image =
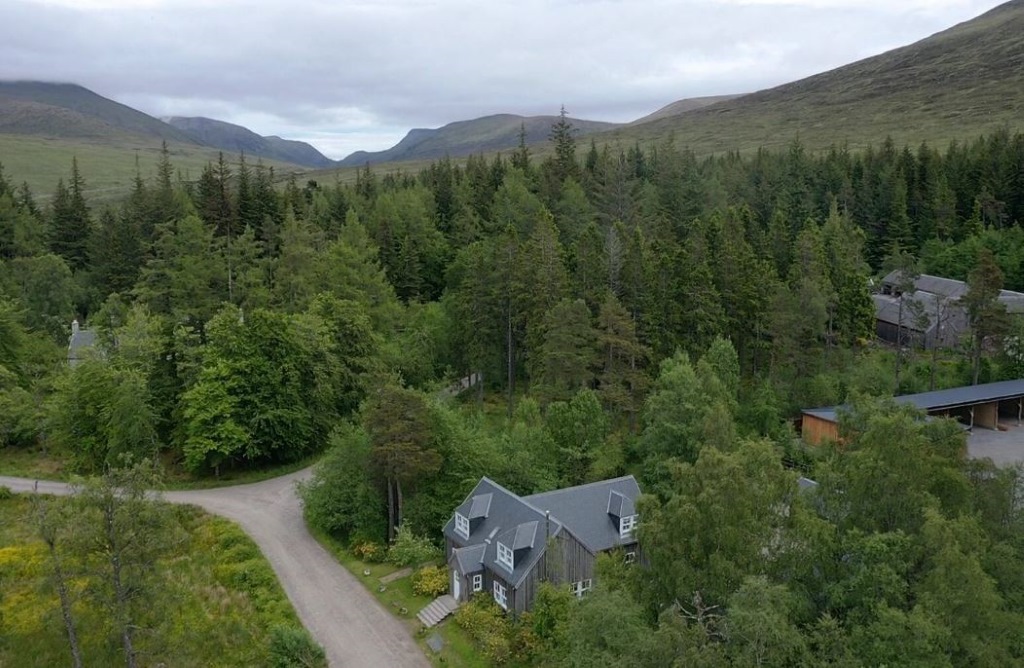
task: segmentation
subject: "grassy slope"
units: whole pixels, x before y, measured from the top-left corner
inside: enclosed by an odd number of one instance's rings
[[[669,104],[648,115],[634,121],[628,125],[636,125],[653,121],[659,119],[673,116],[699,109],[740,97],[739,95],[719,95],[715,96],[711,96],[682,99]]]
[[[256,547],[236,525],[189,507],[175,507],[174,511],[185,536],[173,554],[158,564],[157,572],[163,580],[159,608],[172,614],[159,615],[154,626],[138,634],[146,665],[247,667],[267,664],[269,632],[274,625],[301,626],[272,571]],[[34,536],[29,520],[31,508],[27,495],[0,501],[0,616],[1,620],[0,666],[45,667],[70,664],[56,597],[46,581],[46,558],[42,543]],[[86,665],[124,665],[119,646],[108,639],[101,614],[84,597],[77,595],[73,609]],[[75,592],[80,593],[89,578],[79,576],[72,582]]]
[[[371,153],[357,152],[341,161],[341,166],[360,166],[368,162],[375,164],[383,162],[435,160],[445,156],[460,157],[472,154],[514,149],[518,145],[520,129],[525,129],[528,143],[546,141],[553,122],[557,120],[556,116],[523,117],[509,114],[500,114],[471,120],[454,122],[437,129],[412,129],[399,144],[385,151]],[[571,119],[581,136],[610,129],[615,124],[592,121]]]
[[[94,137],[102,138],[120,133],[191,145],[194,141],[182,132],[159,120],[132,108],[104,97],[79,85],[31,81],[0,81],[0,128],[9,133],[71,138]],[[18,111],[17,106],[26,104],[31,106],[31,118]]]
[[[1024,0],[1014,0],[984,15],[916,43],[806,79],[680,115],[597,135],[602,142],[655,143],[674,134],[676,143],[702,154],[732,150],[750,151],[759,147],[780,148],[797,137],[812,151],[847,141],[851,149],[879,143],[889,134],[899,144],[925,141],[943,144],[955,139],[967,139],[1007,126],[1012,130],[1024,129]]]
[[[0,160],[7,178],[14,183],[27,182],[39,201],[45,201],[51,196],[59,178],[67,181],[73,158],[77,158],[80,171],[86,183],[86,195],[91,203],[117,200],[129,190],[136,171],[136,156],[144,178],[154,173],[159,157],[161,143],[127,136],[118,136],[99,141],[75,140],[0,134]],[[171,144],[169,148],[173,165],[185,181],[197,179],[206,163],[217,160],[218,151],[191,145]],[[294,165],[273,161],[263,160],[264,165],[272,166],[279,175],[302,170]]]

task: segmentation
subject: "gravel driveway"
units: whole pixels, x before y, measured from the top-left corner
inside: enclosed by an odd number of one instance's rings
[[[196,505],[238,523],[258,545],[272,567],[304,625],[325,650],[331,667],[397,668],[429,666],[429,662],[414,641],[405,625],[387,612],[356,578],[335,560],[307,531],[294,484],[309,477],[312,469],[305,470],[258,483],[207,490],[165,492],[164,498],[170,502]],[[32,491],[35,481],[0,476],[0,485],[21,492]],[[61,483],[39,481],[39,492],[49,494],[67,494],[68,486]]]

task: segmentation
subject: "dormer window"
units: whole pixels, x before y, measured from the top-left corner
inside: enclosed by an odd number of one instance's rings
[[[469,519],[456,511],[455,516],[455,532],[467,540],[470,534],[470,524]]]
[[[508,547],[499,541],[497,544],[497,559],[498,563],[506,568],[510,573],[514,568],[514,558],[513,551]]]
[[[619,528],[620,538],[625,539],[631,538],[634,530],[637,524],[638,516],[636,515],[628,515],[620,518]]]

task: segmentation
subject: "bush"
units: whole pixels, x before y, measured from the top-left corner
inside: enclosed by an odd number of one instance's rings
[[[385,498],[373,484],[368,472],[370,447],[368,438],[362,429],[348,425],[341,425],[330,437],[330,448],[315,469],[313,477],[299,487],[307,523],[345,543],[352,543],[362,540],[383,540],[386,534],[387,512]]]
[[[0,501],[6,501],[12,499],[14,495],[12,491],[8,488],[0,485]]]
[[[467,631],[486,659],[497,666],[506,662],[513,656],[510,638],[513,630],[511,622],[491,598],[484,596],[477,596],[458,608],[454,618],[457,625]]]
[[[304,629],[292,627],[278,626],[271,629],[270,644],[270,665],[274,668],[328,668],[325,653],[322,647],[318,645]]]
[[[358,543],[352,548],[353,554],[358,558],[369,563],[382,563],[387,555],[387,551],[381,544],[370,541]]]
[[[438,558],[440,552],[428,539],[416,536],[403,524],[399,529],[396,537],[388,552],[387,558],[388,562],[400,567],[421,564]]]
[[[414,574],[412,580],[412,588],[414,593],[422,596],[435,597],[444,594],[448,589],[448,574],[447,570],[434,566],[428,566],[421,569]]]

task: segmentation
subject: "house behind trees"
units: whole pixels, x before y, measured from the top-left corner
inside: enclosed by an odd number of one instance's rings
[[[593,587],[595,561],[599,553],[621,549],[626,562],[636,561],[638,549],[635,533],[638,517],[635,504],[641,492],[633,475],[574,487],[520,497],[485,476],[456,510],[444,529],[451,596],[462,603],[475,594],[491,595],[502,609],[519,613],[530,609],[540,583],[545,581],[569,587],[579,597]]]
[[[900,270],[895,270],[882,279],[880,291],[873,295],[875,307],[877,336],[886,342],[929,349],[955,347],[971,332],[963,300],[969,289],[968,284],[962,281],[924,274],[920,275],[913,282],[913,291],[905,292],[900,289]],[[1010,314],[1024,314],[1024,293],[1001,290],[998,299]]]

